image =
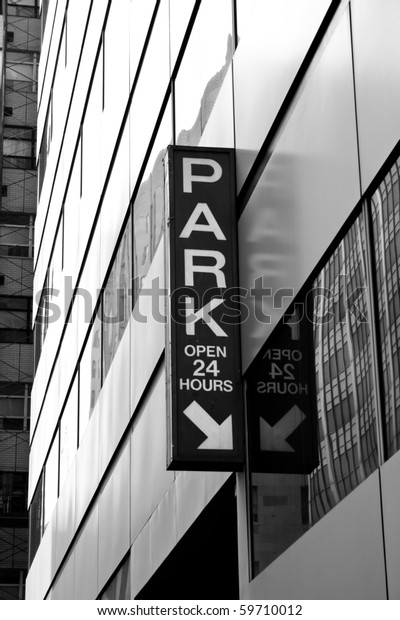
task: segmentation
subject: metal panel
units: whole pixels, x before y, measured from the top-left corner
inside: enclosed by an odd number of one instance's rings
[[[52,588],[51,593],[51,600],[74,600],[74,583],[75,561],[75,554],[73,550],[63,567]]]
[[[78,268],[79,242],[79,228],[77,224],[80,218],[80,209],[81,205],[80,192],[80,160],[79,151],[74,161],[70,180],[64,206],[64,247],[69,249],[65,253],[63,274],[72,278],[70,285],[75,286]]]
[[[43,599],[55,573],[56,568],[55,555],[55,540],[57,525],[56,518],[53,518],[46,529],[43,536],[29,571],[26,582],[26,600],[32,599],[37,600]]]
[[[176,522],[175,497],[174,485],[172,485],[162,499],[153,513],[150,520],[150,539],[151,561],[151,573],[154,574],[157,569],[173,549],[177,541]]]
[[[59,413],[59,363],[57,362],[55,370],[52,377],[37,427],[35,436],[31,446],[29,465],[29,494],[28,498],[30,502],[34,491],[42,469],[47,451],[50,445],[51,439],[55,429]]]
[[[33,384],[31,407],[31,437],[38,420],[38,418],[43,401],[50,370],[44,360],[43,364],[38,366],[35,375],[35,380]],[[50,399],[52,406],[58,409],[59,397],[59,363],[56,363],[51,379],[48,393],[46,397]]]
[[[285,310],[355,206],[360,197],[358,171],[349,22],[349,16],[347,11],[337,26],[318,63],[308,77],[302,93],[239,222],[239,246],[240,284],[250,293],[246,300],[250,316],[242,323],[242,342],[243,370],[247,367]],[[262,276],[265,290],[262,300],[252,292]]]
[[[244,37],[245,31],[248,25],[249,19],[253,10],[258,4],[258,0],[236,0],[236,15],[237,29],[238,37],[239,41]]]
[[[49,213],[47,217],[45,229],[45,234],[41,235],[44,231],[39,228],[36,229],[37,218],[35,221],[34,234],[35,232],[35,260],[37,259],[34,276],[35,280],[35,291],[38,291],[45,281],[46,273],[50,259],[53,244],[56,236],[57,226],[63,200],[64,190],[60,184],[56,184],[52,196]],[[44,226],[45,209],[46,205],[41,201],[38,209],[39,215],[39,220],[43,219],[42,223]],[[40,243],[42,244],[38,255]]]
[[[102,588],[115,570],[130,547],[130,499],[127,491],[130,487],[130,445],[128,442],[123,449],[103,489],[98,502],[99,508],[99,562],[98,569],[99,589]]]
[[[221,0],[217,3],[212,0],[203,0],[197,15],[175,82],[175,108],[176,144],[184,145],[197,146],[229,67],[233,51],[232,24],[232,3],[228,0]]]
[[[77,484],[75,463],[74,463],[62,488],[61,493],[58,499],[56,508],[57,512],[56,550],[56,562],[57,566],[60,564],[70,543],[75,532],[75,489]]]
[[[189,20],[195,4],[194,0],[170,0],[170,49],[171,71],[172,73],[184,36],[187,29]]]
[[[99,225],[97,225],[91,240],[89,250],[87,255],[83,272],[79,282],[79,292],[75,298],[75,303],[79,303],[77,311],[79,315],[78,324],[78,353],[81,350],[84,337],[86,336],[91,318],[97,301],[102,282],[101,281],[100,269],[101,263],[100,259],[101,253],[101,230]]]
[[[300,3],[296,0],[268,0],[258,0],[253,8],[233,61],[234,67],[235,122],[237,157],[237,184],[240,189],[269,130],[323,18],[330,4],[330,0],[306,0]]]
[[[400,551],[399,528],[400,500],[400,480],[399,476],[400,460],[400,452],[398,452],[382,466],[381,471],[383,522],[385,537],[386,560],[388,581],[389,598],[399,600],[400,598],[400,584],[398,579],[400,568]]]
[[[317,524],[297,541],[281,556],[250,583],[246,592],[242,592],[243,598],[260,599],[344,599],[386,599],[386,593],[379,490],[379,473],[375,472]]]
[[[121,341],[119,345],[99,396],[101,412],[99,431],[99,475],[101,476],[117,446],[120,439],[129,421],[130,415],[130,389],[131,379],[130,356],[130,324],[128,323]]]
[[[111,2],[104,35],[104,47],[101,51],[99,59],[100,66],[102,62],[102,53],[104,49],[104,106],[103,117],[101,155],[103,162],[103,174],[107,169],[120,127],[123,115],[128,101],[129,91],[129,31],[130,21],[129,17],[130,7],[130,0],[120,0],[116,3]]]
[[[83,126],[82,175],[82,206],[79,210],[79,253],[80,261],[84,253],[97,209],[102,187],[101,178],[101,166],[103,135],[104,131],[102,104],[103,90],[102,64],[101,59],[97,64],[95,76],[93,81]]]
[[[86,36],[85,43],[77,77],[74,94],[71,101],[71,105],[68,122],[64,138],[63,148],[64,172],[61,176],[58,172],[56,183],[63,182],[62,178],[70,169],[74,151],[76,146],[81,126],[84,103],[88,93],[88,86],[90,78],[95,66],[95,58],[101,34],[104,19],[104,15],[108,2],[105,0],[100,0],[97,2],[93,2],[90,18],[90,25],[87,31]]]
[[[78,3],[68,4],[67,21],[67,71],[72,85],[81,50],[81,43],[83,39],[89,9],[92,3],[91,0],[84,0]],[[103,0],[98,4],[107,4]],[[90,24],[92,19],[90,15]]]
[[[69,11],[68,13],[67,37],[65,27],[63,28],[60,43],[58,59],[55,69],[51,97],[52,95],[52,111],[54,111],[51,115],[51,139],[49,152],[47,157],[46,174],[48,165],[56,166],[56,164],[63,136],[72,90],[73,81],[71,78],[75,78],[76,67],[70,61],[70,55],[71,49],[80,50],[82,44],[80,28],[77,29],[75,40],[75,30],[73,30],[73,24],[69,24]],[[70,45],[70,33],[74,32],[74,46]],[[83,14],[82,19],[82,23],[85,27],[85,17]],[[53,176],[50,176],[50,185],[53,181]]]
[[[77,345],[78,323],[77,303],[73,303],[72,310],[64,335],[59,353],[59,363],[61,371],[60,373],[59,392],[60,404],[63,403],[68,389],[72,379],[73,373],[77,363],[78,355]]]
[[[94,507],[85,523],[84,527],[77,540],[75,546],[75,569],[73,578],[74,582],[74,600],[91,600],[95,599],[98,593],[98,505]]]
[[[165,315],[165,298],[161,296],[157,298],[150,295],[141,293],[137,300],[131,321],[131,368],[135,378],[131,383],[131,414],[135,409],[150,377],[164,349],[165,343],[165,324],[156,314]],[[143,281],[143,289],[150,291],[151,283],[158,278],[160,289],[164,289],[164,240],[162,237],[147,275]],[[157,303],[156,311],[152,311],[153,303]],[[142,352],[146,351],[145,357]]]
[[[177,476],[175,482],[176,504],[177,521],[176,526],[178,541],[192,524],[215,494],[232,474],[223,472],[180,472]]]
[[[148,522],[141,531],[131,549],[131,598],[134,599],[137,594],[147,582],[151,575],[150,532],[150,525]]]
[[[130,168],[131,190],[133,190],[137,181],[139,172],[160,110],[163,98],[166,92],[169,80],[169,25],[168,2],[162,2],[159,7],[149,43],[146,52],[135,89],[129,115],[130,133],[130,143],[132,147],[130,153]]]
[[[153,388],[133,429],[131,440],[131,453],[132,457],[131,474],[131,542],[135,540],[141,530],[174,480],[174,473],[166,471],[166,416],[165,393],[165,372],[163,368],[155,381]]]
[[[222,148],[234,148],[234,142],[233,104],[232,73],[232,64],[228,70],[209,118],[199,142],[199,146],[215,147]]]
[[[139,61],[143,50],[143,46],[145,41],[153,12],[156,4],[156,0],[151,0],[144,3],[139,0],[131,0],[130,5],[130,18],[129,41],[130,48],[129,53],[129,63],[130,87],[131,87],[137,72]]]
[[[355,83],[356,87],[362,185],[364,192],[400,138],[400,120],[399,116],[400,100],[400,83],[398,78],[400,62],[400,49],[398,43],[398,26],[400,19],[400,6],[398,0],[387,0],[383,3],[379,0],[351,0],[353,38],[355,61]]]
[[[111,259],[112,254],[116,245],[117,237],[121,230],[123,220],[129,205],[129,127],[127,124],[121,140],[113,167],[112,172],[102,204],[100,217],[101,235],[101,279],[103,280]]]
[[[98,399],[91,416],[90,421],[83,436],[76,458],[76,479],[80,481],[75,488],[76,495],[75,500],[75,508],[76,526],[77,528],[83,516],[98,485],[99,479],[99,418],[101,413],[100,406],[100,402]]]

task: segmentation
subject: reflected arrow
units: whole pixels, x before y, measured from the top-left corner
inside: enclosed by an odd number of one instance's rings
[[[193,401],[183,412],[208,438],[198,446],[198,449],[229,450],[233,449],[232,415],[219,424],[205,411],[197,401]]]
[[[273,427],[260,416],[260,442],[261,450],[280,452],[293,452],[295,451],[286,440],[304,420],[306,416],[298,406],[294,405]]]

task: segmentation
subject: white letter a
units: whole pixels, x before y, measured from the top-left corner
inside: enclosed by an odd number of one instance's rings
[[[189,238],[193,231],[212,232],[218,240],[227,240],[211,211],[207,203],[198,203],[193,211],[180,235],[180,238]],[[201,224],[197,223],[202,214],[208,222],[205,224]]]

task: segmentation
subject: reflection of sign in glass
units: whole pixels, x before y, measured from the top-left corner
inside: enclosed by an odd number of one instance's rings
[[[318,464],[317,443],[317,406],[315,400],[315,378],[312,324],[306,316],[301,319],[287,314],[281,321],[252,364],[247,374],[247,388],[246,395],[249,424],[251,465],[253,471],[276,473],[308,473]]]
[[[167,341],[169,423],[170,440],[168,463],[170,469],[228,470],[237,469],[242,461],[242,406],[238,314],[229,300],[238,285],[234,169],[232,151],[225,149],[190,149],[183,147],[169,147],[169,176],[170,194],[167,259],[169,263],[170,331]]]

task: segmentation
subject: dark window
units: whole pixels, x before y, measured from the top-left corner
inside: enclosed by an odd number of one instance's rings
[[[17,126],[10,126],[4,125],[3,153],[3,168],[9,168],[26,169],[35,170],[35,146],[36,132],[34,128]]]
[[[8,193],[8,186],[6,185],[2,185],[2,197],[7,197]]]
[[[15,389],[9,395],[0,395],[0,430],[28,430],[29,426],[30,406],[30,398],[25,385],[23,385],[22,390]]]
[[[13,43],[14,41],[14,32],[12,31],[7,31],[6,36],[6,41],[9,43]]]
[[[39,9],[38,0],[35,0],[35,2],[30,4],[29,5],[15,2],[9,2],[7,5],[7,12],[9,16],[29,17],[33,18],[37,18],[39,15]]]
[[[0,296],[0,342],[27,344],[33,343],[32,331],[30,327],[31,319],[31,299],[26,297],[10,296]]]
[[[26,257],[33,258],[33,216],[28,214],[20,213],[7,213],[2,214],[0,228],[0,256]]]
[[[7,515],[7,516],[23,514],[27,512],[27,501],[28,479],[28,474],[24,472],[0,472],[0,515]]]
[[[4,116],[7,117],[12,117],[13,115],[13,108],[9,106],[5,106],[4,109]]]

